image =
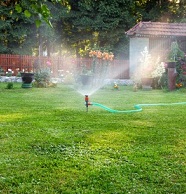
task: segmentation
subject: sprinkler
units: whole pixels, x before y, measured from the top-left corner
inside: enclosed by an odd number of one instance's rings
[[[93,104],[89,102],[89,96],[87,95],[85,95],[85,104],[87,112],[88,112],[88,106]]]

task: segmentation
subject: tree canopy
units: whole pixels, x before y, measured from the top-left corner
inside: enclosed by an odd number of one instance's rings
[[[128,45],[128,40],[124,33],[126,31],[140,21],[151,21],[174,22],[185,22],[186,10],[186,6],[184,0],[180,0],[179,2],[167,0],[139,0],[137,1],[127,0],[46,0],[5,0],[0,2],[0,53],[30,54],[39,53],[39,48],[42,50],[47,50],[47,54],[53,53],[57,53],[60,55],[67,55],[86,56],[89,50],[93,48],[100,48],[103,50],[112,51],[118,57],[127,57]]]

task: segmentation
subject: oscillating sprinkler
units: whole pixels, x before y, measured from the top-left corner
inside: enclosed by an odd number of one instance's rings
[[[88,106],[93,104],[89,102],[89,96],[87,95],[85,95],[85,103],[87,113],[88,111]]]

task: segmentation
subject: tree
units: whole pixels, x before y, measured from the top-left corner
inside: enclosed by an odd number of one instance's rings
[[[23,17],[13,10],[14,10],[14,4],[7,0],[6,4],[2,4],[2,1],[1,3],[0,16],[1,14],[0,21],[0,53],[10,53],[8,54],[14,53],[18,54],[20,53],[24,54],[31,53],[32,47],[33,46],[34,46],[35,37],[36,33],[35,34],[36,29],[34,24],[32,20],[28,18]]]
[[[179,22],[184,21],[183,19],[185,18],[186,14],[186,5],[184,2],[184,0],[177,1],[165,0],[143,0],[141,1],[136,1],[135,6],[135,11],[139,21],[143,20],[144,21],[150,21],[169,22]]]
[[[10,0],[1,2],[0,15],[1,13],[0,22],[0,53],[19,54],[33,54],[33,50],[38,53],[39,45],[43,48],[48,51],[48,55],[50,55],[50,42],[52,42],[54,38],[54,29],[50,28],[45,22],[41,22],[43,18],[43,16],[40,16],[40,12],[34,12],[32,7],[33,3],[36,3],[38,7],[43,1],[33,1],[21,0],[23,1],[15,0]],[[45,4],[48,9],[52,9],[55,5],[49,1],[45,2]],[[35,25],[35,22],[39,20],[41,23],[39,25]],[[17,9],[20,8],[21,10]]]
[[[39,47],[47,51],[49,56],[51,52],[63,52],[78,56],[87,56],[88,52],[91,48],[95,47],[111,51],[118,57],[127,56],[128,46],[128,40],[124,33],[141,20],[146,21],[183,22],[185,21],[186,11],[184,0],[180,0],[179,2],[166,0],[140,0],[138,1],[126,0],[53,0],[5,0],[0,2],[1,7],[0,10],[0,53],[29,53],[30,55],[34,48],[37,52]]]
[[[72,47],[76,48],[76,54],[82,55],[86,55],[90,49],[95,45],[103,49],[112,50],[113,52],[115,45],[119,46],[118,42],[127,40],[122,37],[124,37],[124,33],[129,27],[133,23],[136,21],[136,17],[130,17],[133,11],[134,3],[129,0],[113,0],[93,1],[89,0],[73,1],[69,1],[70,8],[70,12],[62,19],[63,23],[63,30],[66,30],[65,36],[69,43]]]

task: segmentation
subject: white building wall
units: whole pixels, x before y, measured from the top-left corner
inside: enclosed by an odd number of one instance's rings
[[[141,54],[141,53],[144,49],[146,46],[149,51],[149,38],[143,38],[133,37],[135,38],[130,38],[130,42],[129,57],[129,74],[131,78],[132,76],[135,72],[135,70],[136,70],[140,60]]]

